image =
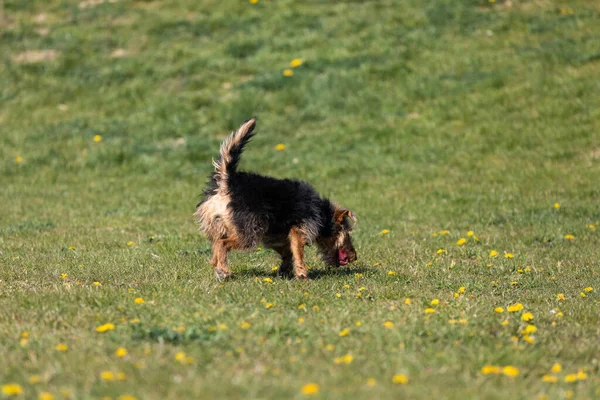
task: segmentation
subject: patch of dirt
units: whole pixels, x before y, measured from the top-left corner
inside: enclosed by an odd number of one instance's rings
[[[57,58],[57,52],[54,50],[30,50],[19,54],[13,57],[13,61],[17,63],[38,63],[46,61],[51,61]]]

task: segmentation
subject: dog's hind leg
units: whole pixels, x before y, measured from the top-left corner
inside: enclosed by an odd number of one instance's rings
[[[219,239],[214,242],[212,246],[213,254],[211,261],[217,280],[224,280],[232,275],[231,271],[228,266],[227,261],[227,253],[230,247],[228,245],[226,239]]]
[[[290,244],[290,248],[292,255],[294,267],[294,274],[297,279],[307,279],[307,270],[304,259],[304,247],[306,243],[303,235],[301,230],[295,227],[290,230],[289,236]]]

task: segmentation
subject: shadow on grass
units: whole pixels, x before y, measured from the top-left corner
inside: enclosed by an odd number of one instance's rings
[[[313,269],[309,271],[309,279],[314,280],[329,277],[339,277],[350,276],[356,274],[364,274],[373,270],[362,265],[353,267],[345,267],[333,268],[321,267],[317,269]],[[267,277],[281,279],[287,279],[279,277],[278,272],[279,271],[273,272],[261,267],[250,267],[240,271],[234,271],[234,279],[244,279],[257,277],[260,278],[265,278]]]

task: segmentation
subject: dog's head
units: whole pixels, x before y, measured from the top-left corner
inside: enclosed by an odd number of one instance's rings
[[[357,254],[352,242],[351,236],[352,228],[356,222],[356,218],[350,210],[340,208],[336,206],[334,209],[333,224],[333,236],[323,238],[319,238],[317,242],[323,261],[330,266],[337,267],[353,262],[357,260]]]

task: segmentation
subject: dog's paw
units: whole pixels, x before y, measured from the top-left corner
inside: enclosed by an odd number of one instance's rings
[[[216,270],[215,268],[215,275],[217,280],[219,281],[223,281],[232,277],[233,277],[233,274],[229,271],[217,268]]]

